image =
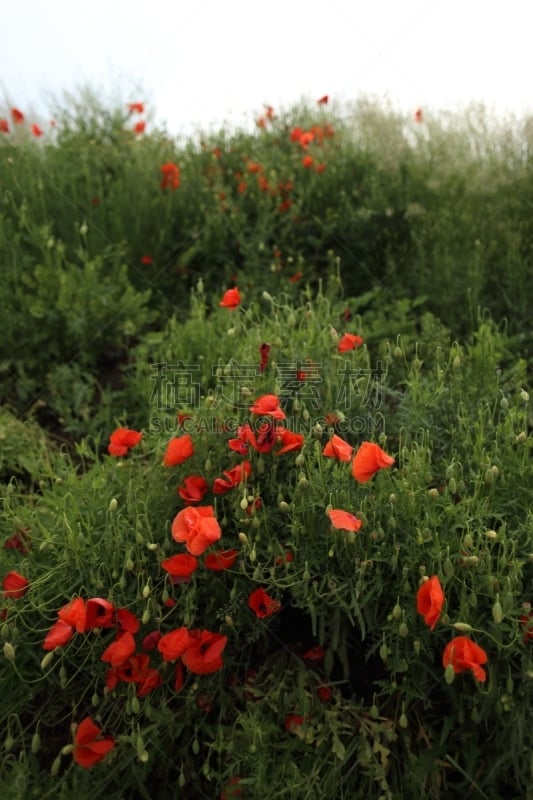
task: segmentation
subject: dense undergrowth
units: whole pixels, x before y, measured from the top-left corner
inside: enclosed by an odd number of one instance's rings
[[[202,141],[174,142],[162,131],[134,130],[135,115],[103,109],[86,97],[57,117],[56,128],[39,137],[13,118],[0,138],[0,244],[4,317],[0,427],[2,626],[4,665],[0,675],[1,789],[6,798],[273,798],[532,798],[533,556],[530,317],[529,123],[497,128],[480,113],[415,123],[365,103],[341,118],[324,105],[270,118],[268,109],[256,134],[223,131]]]

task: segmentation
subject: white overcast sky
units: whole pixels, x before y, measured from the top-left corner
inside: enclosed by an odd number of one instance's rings
[[[24,110],[44,113],[43,102],[51,96],[87,83],[109,97],[114,93],[124,100],[148,102],[157,123],[166,124],[171,133],[190,132],[196,124],[204,127],[227,120],[238,125],[253,119],[266,103],[285,108],[305,97],[311,102],[325,94],[342,103],[364,95],[387,99],[393,106],[411,114],[419,106],[428,110],[458,110],[470,101],[481,102],[498,112],[522,114],[533,111],[532,66],[533,0],[347,0],[161,0],[0,0],[0,91],[9,102]]]

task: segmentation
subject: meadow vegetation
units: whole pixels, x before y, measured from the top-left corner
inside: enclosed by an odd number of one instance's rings
[[[88,91],[69,101],[48,126],[8,107],[0,114],[0,302],[4,313],[0,357],[1,591],[0,786],[4,798],[150,800],[221,798],[382,800],[533,799],[533,539],[531,414],[533,131],[531,120],[493,120],[479,107],[458,115],[408,117],[364,100],[342,111],[322,101],[285,112],[262,108],[254,132],[225,130],[180,141],[151,126],[140,102],[109,110]]]

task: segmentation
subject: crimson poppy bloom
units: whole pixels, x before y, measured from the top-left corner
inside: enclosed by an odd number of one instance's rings
[[[117,631],[128,632],[132,634],[137,633],[140,628],[140,622],[137,616],[132,612],[124,608],[116,609],[115,616]]]
[[[214,494],[224,494],[232,489],[237,487],[248,478],[251,473],[251,463],[248,461],[244,461],[229,470],[223,472],[224,478],[219,477],[215,479],[212,490]]]
[[[58,618],[74,628],[79,633],[85,632],[86,628],[86,604],[82,597],[76,597],[71,601],[60,609],[58,613]]]
[[[223,667],[222,653],[227,643],[227,636],[205,630],[193,630],[189,632],[189,645],[182,657],[182,661],[189,671],[195,674],[210,674],[217,671]]]
[[[29,533],[30,528],[25,528],[18,531],[10,537],[4,542],[4,548],[9,549],[14,549],[25,554],[29,553],[31,544],[31,539]]]
[[[314,133],[309,131],[307,132],[303,132],[300,137],[298,141],[301,147],[306,150],[313,141],[315,137]]]
[[[277,396],[273,394],[266,394],[257,399],[252,405],[249,410],[253,414],[264,416],[270,416],[276,419],[284,420],[286,417],[285,413],[279,408],[279,400]]]
[[[133,102],[127,104],[130,113],[134,113],[143,114],[144,112],[144,104],[140,102]]]
[[[194,556],[187,554],[178,554],[161,561],[161,567],[173,578],[175,577],[189,579],[198,566],[198,561]]]
[[[258,618],[265,618],[279,611],[281,607],[281,602],[268,595],[266,591],[261,587],[259,587],[250,594],[248,598],[248,606],[255,613]]]
[[[192,476],[185,477],[181,485],[177,488],[177,492],[186,504],[200,502],[208,490],[208,482],[201,476],[194,475]]]
[[[523,627],[524,632],[523,637],[523,642],[526,643],[533,641],[533,612],[529,612],[528,614],[524,614],[519,617],[520,622]],[[526,608],[527,611],[527,605]]]
[[[329,96],[326,94],[318,99],[317,102],[318,105],[323,105],[327,104],[329,100]]]
[[[180,184],[180,169],[174,162],[167,162],[160,166],[160,172],[162,176],[161,187],[163,190],[169,188],[172,190],[179,188]]]
[[[154,260],[151,256],[147,255],[143,255],[140,260],[140,264],[148,266],[153,264]]]
[[[149,667],[150,661],[150,656],[145,653],[140,654],[131,655],[126,661],[113,671],[118,680],[129,683],[134,683],[143,680]]]
[[[9,127],[8,120],[4,118],[3,118],[1,119],[0,120],[0,132],[8,134],[10,131],[9,132]]]
[[[338,344],[338,352],[343,353],[355,349],[359,347],[363,344],[363,338],[357,335],[345,333],[341,338]]]
[[[190,434],[184,434],[183,436],[172,438],[168,444],[163,460],[163,465],[169,467],[181,464],[194,454],[194,444]]]
[[[256,452],[265,453],[271,452],[275,445],[277,440],[277,429],[273,423],[265,421],[258,426],[256,435],[248,422],[239,427],[237,432],[238,438],[230,440],[228,444],[231,449],[244,454],[248,451],[248,446],[251,445]]]
[[[59,619],[54,624],[46,636],[43,643],[43,649],[48,651],[53,650],[57,647],[64,647],[70,640],[74,633],[74,627],[63,620]]]
[[[101,657],[102,661],[110,663],[112,667],[120,667],[135,653],[136,645],[133,635],[128,632],[123,633],[107,647]]]
[[[433,631],[441,615],[445,599],[444,593],[438,576],[434,575],[423,583],[418,589],[416,601],[418,613],[422,615],[426,623]]]
[[[15,124],[23,124],[25,119],[24,115],[20,110],[16,108],[12,108],[11,111],[11,115],[12,119]]]
[[[90,717],[86,717],[77,727],[74,737],[74,748],[72,752],[73,760],[79,765],[85,768],[90,768],[102,761],[106,754],[114,748],[116,742],[110,737],[101,738],[102,731],[93,721]]]
[[[326,652],[324,648],[319,645],[315,645],[306,651],[302,656],[303,659],[312,663],[317,663],[323,660],[325,656]]]
[[[162,637],[161,631],[152,631],[143,638],[142,644],[142,648],[147,651],[154,650],[157,646],[157,644]]]
[[[136,681],[137,685],[136,696],[141,697],[145,696],[148,694],[154,689],[162,685],[163,679],[158,670],[154,668],[147,668],[140,679]]]
[[[118,457],[124,456],[128,453],[129,449],[138,445],[142,438],[142,433],[126,428],[118,428],[110,435],[109,439],[108,452],[111,456]]]
[[[86,625],[85,630],[90,630],[97,627],[104,628],[114,627],[115,623],[115,607],[111,602],[102,598],[92,598],[87,601],[86,608]]]
[[[189,506],[178,513],[172,522],[172,537],[179,542],[184,542],[189,553],[196,556],[201,555],[210,545],[219,540],[222,534],[219,523],[214,516],[213,506],[206,506],[194,507]]]
[[[288,732],[292,732],[295,727],[299,727],[304,724],[305,720],[305,716],[299,715],[291,714],[286,716],[284,723],[285,728]]]
[[[305,438],[303,434],[296,433],[284,428],[280,428],[277,432],[277,437],[282,446],[282,447],[274,453],[278,456],[284,453],[301,449],[304,443]]]
[[[16,571],[11,571],[5,575],[2,584],[4,596],[13,598],[14,599],[19,599],[25,595],[29,587],[29,581],[22,575]]]
[[[330,440],[327,443],[322,452],[324,456],[346,462],[351,460],[353,452],[353,447],[339,436],[334,434]]]
[[[173,661],[181,657],[189,646],[190,642],[190,637],[189,632],[186,627],[181,627],[162,636],[157,643],[157,648],[165,661]]]
[[[368,482],[378,470],[388,468],[394,464],[394,459],[382,450],[377,444],[365,441],[360,446],[352,462],[352,473],[354,478],[361,483]]]
[[[259,348],[260,352],[260,363],[259,370],[261,373],[264,372],[269,360],[269,356],[271,347],[269,343],[262,343]]]
[[[140,135],[144,133],[146,128],[146,122],[144,121],[139,121],[134,125],[133,130],[135,134]]]
[[[235,288],[228,289],[224,294],[220,302],[219,301],[219,306],[232,309],[236,308],[241,302],[241,298],[239,290],[236,286]]]
[[[362,520],[359,519],[354,515],[346,511],[338,509],[332,509],[326,512],[333,527],[337,529],[357,532],[362,526]]]
[[[224,788],[220,797],[220,800],[234,800],[234,798],[241,797],[244,795],[244,788],[239,786],[241,778],[237,776],[231,778]]]
[[[34,123],[33,123],[30,128],[32,135],[38,138],[39,137],[43,136],[44,132],[43,131],[38,124]]]
[[[415,110],[414,115],[414,121],[418,123],[422,123],[423,121],[423,114],[422,107],[421,109],[420,107]]]
[[[204,558],[203,563],[206,568],[212,571],[223,571],[232,567],[239,555],[239,551],[234,549],[224,550],[214,551],[208,554]]]
[[[314,160],[312,156],[308,154],[302,158],[302,164],[304,168],[309,168],[313,166],[314,162]]]
[[[486,672],[480,665],[487,663],[488,658],[487,653],[467,636],[458,636],[451,640],[446,646],[443,653],[443,665],[445,668],[451,663],[455,674],[461,673],[465,671],[471,670],[475,678],[480,682],[486,681]]]
[[[290,140],[293,142],[298,142],[303,134],[303,130],[302,128],[297,126],[293,128],[290,134]]]

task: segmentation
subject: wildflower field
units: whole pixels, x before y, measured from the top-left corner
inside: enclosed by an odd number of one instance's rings
[[[334,107],[327,97],[288,112],[262,107],[253,132],[223,130],[180,141],[153,126],[142,101],[108,109],[87,92],[69,100],[48,123],[9,105],[0,111],[0,303],[4,314],[0,358],[0,634],[0,791],[6,800],[231,800],[378,800],[533,799],[533,478],[532,441],[533,121],[493,120],[480,108],[435,118],[418,109],[411,119],[364,100],[347,110]]]

